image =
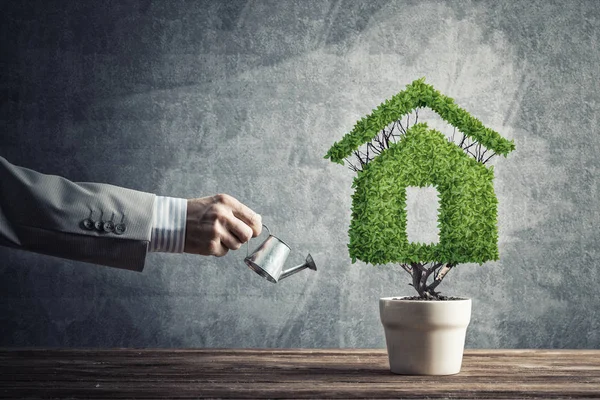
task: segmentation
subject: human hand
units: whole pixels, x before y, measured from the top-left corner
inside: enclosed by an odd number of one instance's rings
[[[214,196],[187,200],[186,234],[184,252],[203,255],[224,256],[230,250],[237,250],[252,237],[258,236],[262,229],[262,220],[260,215],[256,213],[233,197],[225,194],[219,194]]]

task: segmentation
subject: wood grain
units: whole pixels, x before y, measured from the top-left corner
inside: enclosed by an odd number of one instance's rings
[[[424,376],[400,376],[389,373],[386,350],[337,349],[333,350],[226,349],[120,349],[102,350],[80,349],[0,349],[0,398],[134,398],[138,399],[175,398],[405,398],[560,398],[600,398],[600,350],[466,350],[461,373],[453,376],[432,377]]]

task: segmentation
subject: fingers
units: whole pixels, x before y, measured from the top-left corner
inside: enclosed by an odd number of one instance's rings
[[[247,239],[240,239],[236,234],[232,233],[231,228],[234,222],[231,220],[236,220],[235,217],[231,216],[230,220],[224,223],[217,223],[215,227],[215,232],[211,241],[210,248],[211,255],[218,256],[216,257],[224,256],[230,250],[238,250],[242,245],[244,243],[249,240],[252,234],[251,229],[241,222],[242,221],[237,220],[239,225],[236,229],[244,233],[237,233],[241,236],[247,237]],[[247,230],[245,232],[242,226]]]
[[[227,230],[223,230],[223,231],[220,236],[220,241],[223,247],[224,246],[226,249],[231,250],[237,250],[242,246],[242,242],[235,236],[230,232]]]
[[[227,219],[226,226],[227,230],[240,242],[240,245],[250,240],[253,236],[253,231],[248,225],[237,218],[233,214]]]
[[[261,233],[262,229],[262,220],[261,216],[239,201],[233,197],[225,194],[221,194],[216,196],[217,200],[231,208],[234,216],[243,222],[252,229],[252,236],[256,237]]]
[[[224,246],[222,242],[218,239],[214,239],[209,242],[208,249],[208,254],[205,255],[212,255],[217,257],[221,257],[227,254],[229,250],[228,248]]]
[[[217,257],[221,257],[227,254],[230,249],[235,250],[239,249],[242,243],[223,226],[220,222],[217,221],[210,229],[208,246],[206,255],[212,255]]]

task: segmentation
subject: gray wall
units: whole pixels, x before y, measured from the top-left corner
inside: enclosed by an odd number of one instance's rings
[[[163,195],[197,197],[225,191],[257,210],[272,230],[293,246],[292,264],[310,250],[319,266],[318,273],[305,273],[275,285],[262,280],[242,264],[245,249],[219,259],[183,255],[149,254],[144,272],[136,273],[0,248],[0,346],[384,347],[378,312],[378,297],[411,293],[406,273],[393,266],[351,265],[346,249],[353,172],[322,158],[328,147],[350,129],[356,120],[420,76],[517,145],[515,153],[494,162],[498,200],[501,261],[482,265],[460,265],[440,287],[443,293],[473,297],[475,306],[466,346],[489,348],[600,348],[599,239],[598,173],[600,144],[598,133],[600,8],[597,1],[303,1],[97,1],[52,3],[7,1],[0,4],[1,154],[13,163],[80,181],[106,182]]]

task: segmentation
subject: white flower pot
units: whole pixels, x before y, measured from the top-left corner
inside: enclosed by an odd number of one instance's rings
[[[380,317],[384,327],[390,367],[391,372],[398,374],[417,375],[447,375],[456,374],[460,372],[462,362],[466,331],[471,315],[471,299],[448,300],[440,301],[414,300],[406,300],[402,297],[380,298]]]

